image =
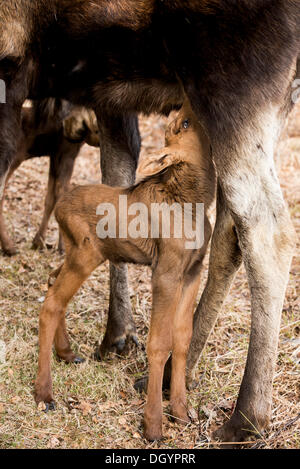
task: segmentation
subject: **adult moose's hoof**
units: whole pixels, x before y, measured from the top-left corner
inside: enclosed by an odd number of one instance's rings
[[[163,378],[162,390],[167,392],[170,388],[171,380],[171,374],[172,366],[171,357],[170,357],[167,362],[165,366]],[[147,392],[148,382],[148,375],[145,375],[135,381],[134,387],[136,391],[141,393],[143,392]]]
[[[16,247],[13,244],[8,246],[3,246],[2,249],[5,256],[11,257],[17,254],[18,252]]]
[[[52,411],[56,410],[56,405],[54,401],[49,402],[45,402],[41,401],[40,403],[39,401],[38,407],[37,405],[39,411],[41,411],[45,413],[49,413],[47,412]]]
[[[33,240],[32,245],[32,249],[37,250],[43,250],[45,248],[45,244],[44,240],[41,236],[37,234]]]
[[[213,434],[213,440],[224,442],[232,442],[233,444],[239,442],[239,443],[254,440],[261,437],[261,429],[265,426],[260,426],[256,423],[254,418],[252,423],[251,420],[243,417],[239,417],[237,414],[233,414],[230,420],[217,430]],[[226,445],[227,449],[230,446]]]
[[[136,380],[134,384],[134,388],[137,392],[141,393],[143,392],[147,392],[148,382],[148,376],[144,376]]]
[[[135,328],[134,331],[131,331],[121,336],[114,338],[108,334],[106,334],[100,346],[97,347],[94,354],[94,358],[99,361],[103,360],[109,353],[113,353],[119,355],[127,351],[131,344],[134,344],[137,348],[139,345],[138,339],[135,333]]]

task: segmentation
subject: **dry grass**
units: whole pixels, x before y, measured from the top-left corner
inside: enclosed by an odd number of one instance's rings
[[[149,444],[142,438],[142,420],[145,397],[136,394],[133,387],[134,379],[146,371],[145,347],[151,305],[150,272],[146,268],[130,266],[131,298],[141,344],[139,350],[131,350],[127,357],[114,358],[100,364],[91,359],[95,345],[104,334],[108,301],[108,274],[106,265],[99,268],[83,287],[68,309],[68,327],[74,348],[88,359],[80,366],[62,364],[53,359],[54,391],[58,406],[57,412],[46,414],[39,412],[34,403],[32,394],[37,362],[38,312],[45,293],[48,273],[62,261],[55,250],[47,250],[42,253],[30,250],[31,241],[41,216],[48,164],[47,159],[36,159],[23,165],[15,175],[8,190],[6,204],[6,217],[17,241],[20,253],[13,259],[1,258],[0,273],[0,307],[1,311],[0,338],[6,343],[6,363],[0,364],[0,448],[212,448],[211,430],[229,418],[238,393],[246,357],[250,323],[250,302],[245,271],[240,271],[199,365],[197,389],[188,395],[194,421],[184,429],[168,420],[168,397],[164,396],[164,442]],[[300,261],[298,244],[283,312],[277,371],[274,386],[274,407],[272,425],[268,433],[255,446],[266,448],[300,448],[300,420],[293,420],[300,414],[299,355],[300,332],[299,291]],[[281,180],[295,226],[300,233],[300,195],[299,190],[300,138],[292,137],[281,148]],[[99,160],[97,152],[86,147],[77,162],[74,179],[77,183],[98,182],[92,177],[98,172]],[[153,117],[141,120],[144,140],[144,151],[160,145],[163,139],[164,119]],[[56,225],[53,220],[48,237],[49,244],[55,243],[57,238]]]

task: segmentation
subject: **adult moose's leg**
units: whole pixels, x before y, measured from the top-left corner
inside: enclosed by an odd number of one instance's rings
[[[63,138],[59,144],[56,154],[50,155],[50,163],[47,193],[46,197],[42,222],[36,234],[32,245],[34,249],[43,249],[45,242],[45,237],[50,217],[58,200],[70,187],[70,183],[73,172],[75,161],[79,153],[82,144],[71,143]],[[63,241],[60,233],[58,249],[61,254],[63,251]]]
[[[138,121],[136,115],[110,115],[101,111],[97,113],[100,137],[102,182],[111,186],[128,186],[134,183],[135,177],[135,172],[139,155],[141,142],[138,127]],[[132,340],[137,344],[136,330],[132,315],[128,285],[127,265],[121,265],[118,267],[110,265],[110,295],[107,328],[104,338],[101,345],[96,352],[96,356],[100,359],[108,352],[120,353],[124,348],[127,341]]]
[[[275,370],[281,314],[294,246],[294,233],[275,172],[266,128],[260,146],[254,142],[254,147],[249,146],[246,153],[253,159],[249,166],[243,158],[236,161],[234,170],[222,175],[221,180],[228,205],[236,224],[240,244],[247,273],[251,294],[252,319],[250,341],[246,367],[235,411],[231,419],[217,434],[222,440],[241,441],[245,438],[245,428],[252,432],[263,430],[269,422],[271,416],[272,394],[272,384]]]
[[[210,257],[208,279],[199,304],[194,315],[193,328],[193,334],[188,356],[187,367],[187,379],[188,385],[192,383],[196,366],[225,299],[236,272],[241,264],[242,260],[234,223],[229,211],[226,206],[220,185],[218,185],[217,198],[217,216],[212,241]]]
[[[21,133],[21,110],[23,103],[27,96],[27,81],[25,78],[27,71],[27,64],[17,65],[8,59],[0,60],[0,84],[1,88],[0,117],[0,200],[3,196],[3,192],[10,167],[17,150],[18,143]]]
[[[17,251],[14,241],[10,237],[8,233],[4,217],[3,210],[5,195],[5,191],[7,187],[9,180],[14,172],[18,167],[21,163],[21,161],[17,161],[13,160],[9,170],[6,175],[4,184],[3,195],[0,202],[0,243],[3,251],[6,255],[11,256],[16,255]]]
[[[6,103],[0,103],[0,199],[3,199],[4,191],[7,179],[10,175],[11,166],[17,151],[17,146],[21,132],[21,108],[25,94],[25,92],[18,83],[18,74],[12,88],[9,87],[9,83],[7,83],[6,98]],[[1,241],[3,249],[9,255],[16,253],[13,243],[9,238],[7,234],[3,218],[2,209],[3,200],[1,200]],[[0,80],[1,78],[1,61],[0,63]]]
[[[276,362],[281,313],[294,245],[294,233],[275,172],[273,157],[274,145],[278,136],[281,109],[278,103],[273,105],[267,104],[259,110],[252,108],[252,114],[234,126],[234,120],[223,119],[224,132],[221,139],[218,133],[212,133],[213,137],[212,142],[216,167],[225,202],[234,221],[251,292],[252,319],[250,341],[246,366],[235,410],[230,420],[215,435],[223,441],[242,441],[252,434],[265,428],[271,418],[272,385]],[[239,108],[237,112],[243,113]]]

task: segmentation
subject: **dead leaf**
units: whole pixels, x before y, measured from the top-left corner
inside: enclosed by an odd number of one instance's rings
[[[222,399],[217,405],[219,408],[225,411],[232,410],[234,403],[231,401],[226,400],[228,399]]]
[[[21,398],[18,396],[14,396],[11,400],[11,402],[15,404],[21,401]]]
[[[46,404],[44,402],[40,402],[38,405],[38,411],[39,411],[41,412],[46,410]]]
[[[188,414],[192,421],[194,421],[198,420],[198,415],[197,411],[193,408],[189,408],[188,410]]]
[[[213,411],[210,407],[209,409],[209,405],[205,406],[202,406],[201,409],[202,411],[209,420],[211,420],[215,419],[217,415],[215,411]]]
[[[60,445],[60,443],[59,439],[55,437],[51,437],[51,438],[47,446],[49,448],[54,448]]]
[[[89,415],[87,414],[91,413],[92,407],[90,404],[84,401],[83,401],[79,404],[78,409],[81,410],[84,416]]]
[[[144,402],[144,401],[140,399],[141,400],[136,400],[132,402],[132,405],[135,406],[139,406],[143,404]]]
[[[122,417],[120,419],[119,417],[118,423],[123,426],[126,425],[126,418]]]

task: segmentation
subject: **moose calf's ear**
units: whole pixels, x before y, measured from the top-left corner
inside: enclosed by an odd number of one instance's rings
[[[141,181],[141,180],[154,175],[158,174],[162,171],[176,163],[178,163],[178,157],[173,154],[168,154],[164,151],[159,153],[154,154],[147,157],[140,163],[137,169],[136,175],[137,181]]]

